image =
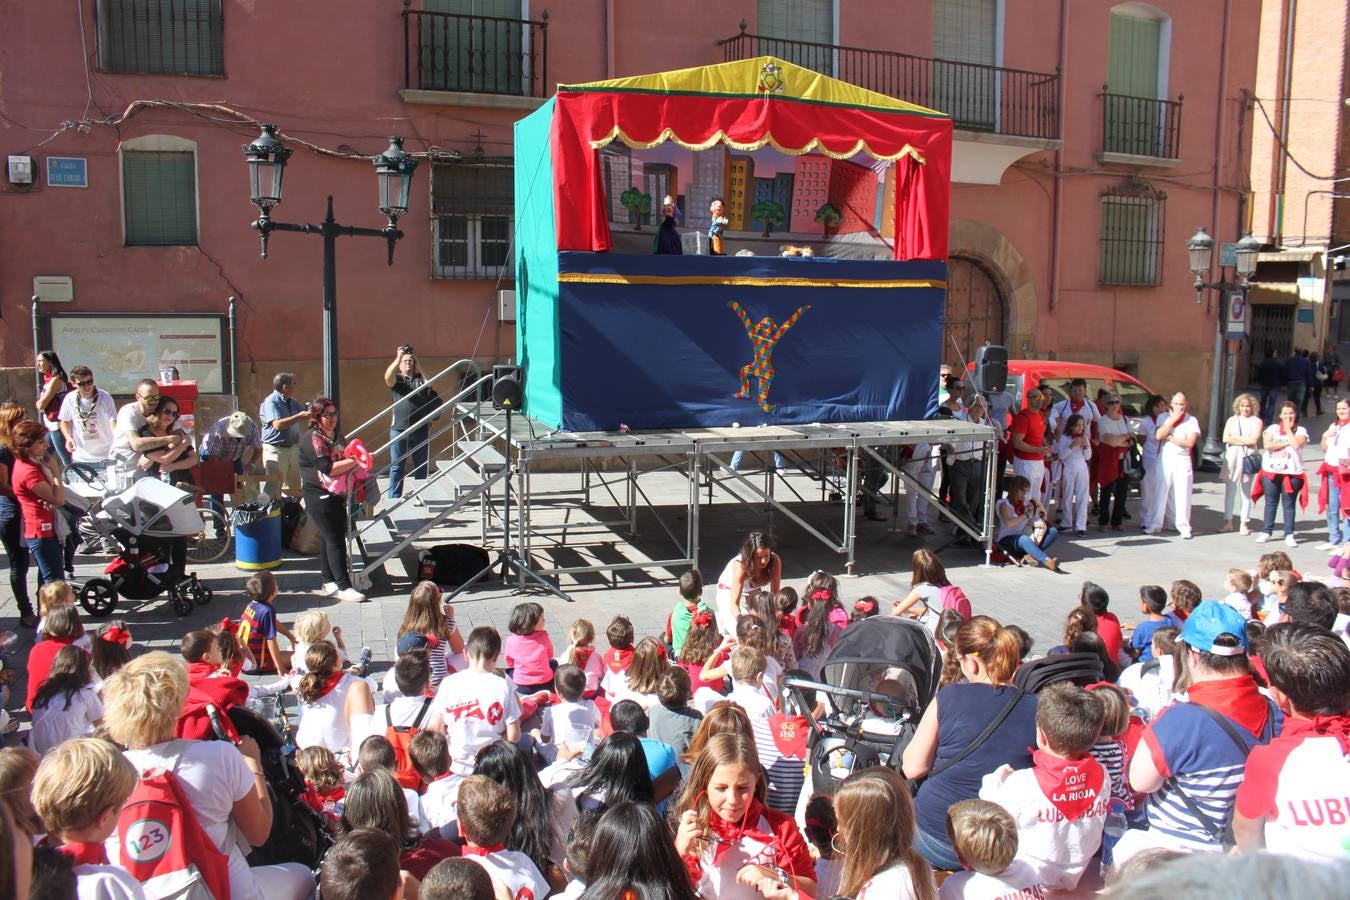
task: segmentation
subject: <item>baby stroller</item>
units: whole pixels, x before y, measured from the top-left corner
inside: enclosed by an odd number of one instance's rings
[[[70,481],[91,529],[117,546],[117,554],[104,570],[104,576],[88,580],[77,590],[80,603],[91,616],[104,617],[111,614],[120,596],[135,601],[147,601],[167,591],[175,614],[188,616],[194,604],[203,605],[211,600],[211,590],[185,571],[190,541],[218,538],[204,535],[204,517],[194,504],[193,495],[156,478],[141,478],[119,493],[109,495],[97,469],[75,463],[66,470],[77,478]]]
[[[833,793],[850,772],[880,764],[900,770],[902,753],[913,736],[922,713],[938,688],[941,672],[940,656],[931,634],[921,625],[904,617],[878,616],[855,621],[844,631],[822,667],[820,682],[791,677],[783,679],[783,688],[798,708],[805,711],[812,733],[809,755],[813,790]],[[803,691],[825,693],[828,714],[816,721]]]

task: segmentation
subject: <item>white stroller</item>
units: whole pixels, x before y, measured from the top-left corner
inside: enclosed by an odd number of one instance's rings
[[[90,579],[78,589],[79,602],[91,616],[110,616],[120,596],[136,601],[147,601],[167,590],[175,614],[187,616],[195,604],[203,605],[211,600],[212,592],[193,575],[186,574],[187,560],[208,561],[219,556],[229,538],[228,527],[216,511],[197,509],[194,495],[155,478],[141,478],[120,492],[109,496],[97,470],[74,463],[66,471],[77,478],[67,478],[86,513],[86,521],[100,536],[113,540],[119,551],[104,571],[104,577]]]

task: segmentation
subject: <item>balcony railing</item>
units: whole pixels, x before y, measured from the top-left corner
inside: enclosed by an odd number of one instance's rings
[[[720,42],[725,63],[767,54],[873,91],[947,113],[959,129],[1044,139],[1059,138],[1058,89],[1060,75],[915,56],[898,52],[816,43],[748,34],[743,23],[740,34]]]
[[[1183,98],[1179,96],[1177,100],[1163,100],[1112,93],[1103,85],[1103,152],[1107,153],[1178,160],[1182,104]]]
[[[542,12],[540,20],[530,20],[406,9],[402,12],[405,22],[405,88],[434,91],[463,92],[542,97],[548,94],[547,10]]]

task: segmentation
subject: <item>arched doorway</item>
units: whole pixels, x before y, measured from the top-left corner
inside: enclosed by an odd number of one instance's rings
[[[941,358],[950,362],[955,367],[960,365],[960,359],[952,358],[958,350],[967,363],[974,360],[976,349],[987,341],[994,344],[1004,344],[1006,323],[1004,299],[994,279],[983,266],[972,260],[953,256],[948,263],[947,292],[945,302],[943,344]]]

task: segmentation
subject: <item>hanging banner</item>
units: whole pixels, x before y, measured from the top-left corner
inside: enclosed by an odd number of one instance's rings
[[[563,251],[558,257],[556,334],[529,334],[527,341],[556,341],[556,370],[531,369],[526,376],[540,389],[537,379],[553,377],[560,397],[561,421],[549,423],[571,431],[711,427],[923,419],[935,409],[946,273],[946,263],[740,257],[632,256]]]

